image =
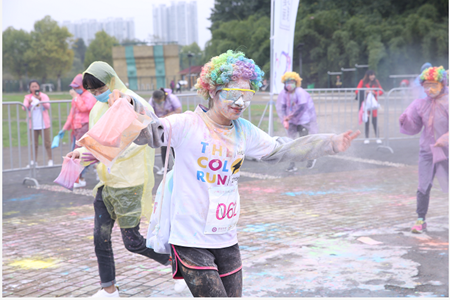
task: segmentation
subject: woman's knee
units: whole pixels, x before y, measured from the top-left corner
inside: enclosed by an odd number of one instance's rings
[[[181,264],[179,264],[181,272],[186,282],[186,283],[194,297],[227,297],[227,293],[225,289],[222,281],[217,271],[213,270],[200,270],[190,269],[185,267]]]
[[[124,242],[124,245],[127,250],[133,253],[135,253],[139,252],[140,248],[140,244],[142,244],[135,241],[127,241],[129,242]]]
[[[141,236],[139,236],[135,234],[127,234],[127,229],[122,229],[122,236],[124,245],[127,250],[133,253],[137,253],[142,251],[142,249],[145,245],[145,239]]]
[[[243,289],[242,280],[242,269],[235,273],[221,278],[228,297],[242,297],[242,287]]]
[[[112,227],[108,224],[103,224],[94,228],[94,244],[97,245],[106,244],[110,244],[111,242],[111,235]]]

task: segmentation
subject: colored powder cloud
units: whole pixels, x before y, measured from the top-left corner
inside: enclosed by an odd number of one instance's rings
[[[10,266],[18,267],[24,269],[44,269],[55,266],[56,261],[52,260],[38,260],[28,259],[25,259],[21,260],[17,260],[10,264]]]

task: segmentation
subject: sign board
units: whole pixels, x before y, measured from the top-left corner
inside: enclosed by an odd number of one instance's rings
[[[291,72],[293,64],[294,36],[297,12],[298,10],[299,0],[274,0],[273,28],[274,32],[273,39],[273,51],[271,67],[273,68],[273,75],[271,79],[271,84],[273,87],[272,93],[277,94],[283,89],[283,85],[281,82],[281,77],[287,72]]]

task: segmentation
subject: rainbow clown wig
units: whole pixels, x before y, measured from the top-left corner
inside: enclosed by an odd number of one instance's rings
[[[298,73],[294,72],[287,72],[282,76],[281,81],[283,83],[284,83],[289,80],[295,80],[296,82],[296,87],[300,87],[302,79],[300,77]]]
[[[420,76],[420,83],[422,86],[425,81],[433,81],[440,82],[445,86],[447,83],[447,73],[442,66],[439,67],[431,67],[424,70]]]
[[[241,52],[235,52],[229,49],[227,52],[213,58],[203,66],[200,76],[197,80],[195,87],[197,89],[197,93],[207,100],[210,98],[210,92],[214,93],[218,86],[227,84],[231,81],[239,79],[250,80],[250,88],[257,92],[262,85],[262,77],[264,76],[264,72],[259,68],[252,59],[245,58],[245,54]]]

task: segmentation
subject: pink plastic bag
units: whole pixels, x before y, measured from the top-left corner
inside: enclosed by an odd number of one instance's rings
[[[150,117],[146,115],[136,113],[126,99],[118,99],[111,107],[100,119],[81,139],[77,141],[77,145],[84,147],[101,162],[107,166],[108,170],[111,168],[114,162],[131,144],[139,135],[143,129],[149,125],[152,121]],[[111,109],[112,113],[108,115]],[[115,126],[116,123],[121,125]],[[129,126],[125,127],[126,123]],[[114,107],[118,108],[113,110]]]
[[[122,134],[132,123],[137,118],[137,114],[135,113],[131,104],[125,98],[121,98],[112,105],[100,119],[87,133],[90,136],[103,146],[114,147],[119,147]]]
[[[84,168],[80,163],[80,159],[74,159],[66,157],[64,157],[63,166],[62,164],[62,169],[59,175],[54,181],[56,183],[72,191],[73,191],[73,187],[79,176],[83,170]]]

